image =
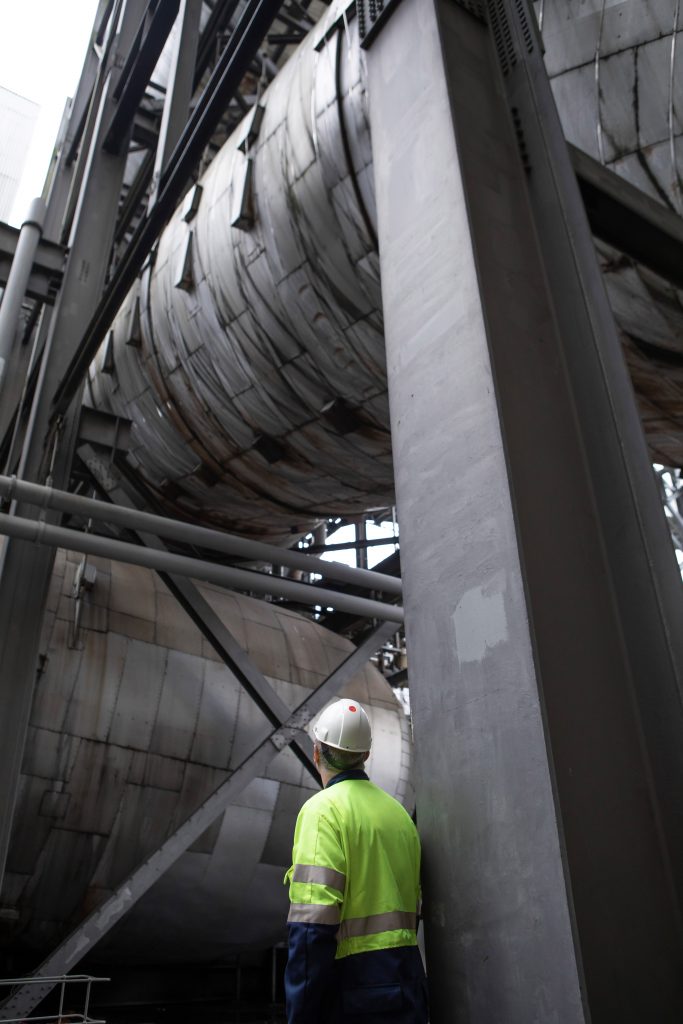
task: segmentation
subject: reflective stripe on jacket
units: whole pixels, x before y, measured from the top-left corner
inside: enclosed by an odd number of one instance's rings
[[[286,876],[290,886],[290,923],[337,925],[336,959],[360,952],[416,945],[417,909],[419,897],[420,845],[415,825],[403,807],[393,798],[369,781],[363,772],[353,771],[334,778],[326,788],[309,799],[299,813],[294,836],[293,863]]]

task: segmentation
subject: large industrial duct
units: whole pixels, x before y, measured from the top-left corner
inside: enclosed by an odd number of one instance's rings
[[[683,11],[679,0],[536,0],[535,6],[542,30],[546,65],[567,140],[673,212],[683,214]],[[683,296],[679,288],[600,242],[597,248],[609,297],[619,328],[653,460],[674,466],[683,464],[682,414],[683,410]]]
[[[135,444],[130,456],[147,482],[182,514],[249,533],[281,535],[326,515],[357,512],[391,503],[392,474],[377,252],[373,234],[374,210],[371,157],[360,52],[353,25],[330,31],[342,8],[338,3],[312,32],[217,157],[165,231],[139,286],[128,298],[90,377],[93,403],[133,419]]]
[[[47,953],[165,840],[273,728],[153,572],[100,559],[89,559],[89,588],[75,598],[74,581],[82,556],[58,553],[45,622],[40,672],[31,718],[0,918],[0,949]],[[101,946],[107,959],[211,961],[230,951],[273,945],[284,938],[288,895],[282,879],[290,861],[294,824],[299,807],[315,790],[315,782],[287,747],[272,762],[266,776],[252,782],[217,821],[127,915]],[[353,649],[351,642],[284,608],[203,585],[201,592],[290,709],[294,709]],[[412,809],[410,725],[404,711],[378,670],[369,663],[342,692],[363,702],[374,726],[369,770],[374,780]]]
[[[682,214],[683,210],[683,12],[678,0],[538,0],[535,5],[542,30],[546,65],[567,140],[667,206]]]
[[[355,513],[391,503],[393,491],[370,137],[366,108],[364,58],[357,42],[355,22],[338,1],[315,27],[179,208],[152,255],[139,287],[130,294],[91,372],[90,397],[97,406],[128,417],[134,422],[132,461],[148,484],[175,513],[252,534],[284,536],[324,516]],[[555,92],[569,138],[667,202],[677,203],[681,82],[660,67],[673,71],[677,40],[673,4],[546,2],[540,6]],[[682,451],[677,413],[683,385],[676,367],[655,365],[630,343],[634,339],[683,354],[683,309],[677,289],[601,246],[606,285],[626,344],[654,456],[675,463]],[[630,69],[629,88],[611,73],[613,66]],[[619,151],[605,140],[622,138]]]

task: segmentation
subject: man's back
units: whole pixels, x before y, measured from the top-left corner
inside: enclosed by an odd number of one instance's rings
[[[345,1019],[348,1014],[358,1021],[392,1020],[392,1024],[419,1024],[427,1019],[424,974],[416,943],[417,908],[419,896],[420,842],[413,822],[399,803],[368,780],[364,772],[355,770],[337,774],[324,790],[309,799],[300,812],[294,837],[293,864],[287,876],[290,882],[290,959],[287,971],[288,1008],[290,1024],[308,1024]]]

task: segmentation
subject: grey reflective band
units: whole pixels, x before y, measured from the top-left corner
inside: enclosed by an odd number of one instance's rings
[[[342,921],[338,935],[339,940],[397,930],[407,930],[416,931],[416,913],[403,911],[393,911],[361,918],[352,918]]]
[[[293,871],[292,882],[310,883],[319,884],[332,887],[342,893],[344,892],[346,883],[346,875],[331,868],[314,865],[310,865],[296,864]]]
[[[291,904],[288,916],[288,923],[305,923],[338,925],[340,920],[340,907],[336,904],[331,905],[309,904],[295,904]]]

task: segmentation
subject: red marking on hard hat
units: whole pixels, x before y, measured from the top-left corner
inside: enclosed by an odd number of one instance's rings
[[[352,705],[349,706],[349,711],[352,712],[356,712],[356,707]]]

